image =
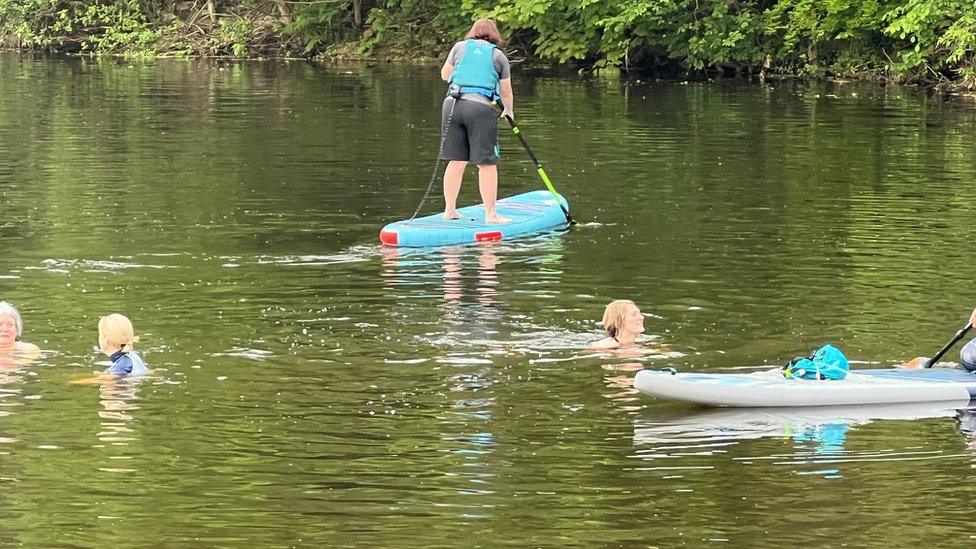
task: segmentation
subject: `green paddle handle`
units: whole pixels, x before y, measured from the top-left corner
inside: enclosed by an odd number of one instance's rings
[[[512,128],[513,132],[517,137],[525,150],[534,164],[540,177],[556,201],[557,204],[563,212],[566,217],[567,221],[570,225],[575,225],[576,221],[572,219],[567,208],[563,205],[555,188],[540,162],[538,160],[511,116],[505,115]]]

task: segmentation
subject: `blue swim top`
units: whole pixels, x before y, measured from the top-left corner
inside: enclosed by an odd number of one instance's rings
[[[119,376],[140,375],[148,374],[149,369],[139,354],[135,351],[126,351],[120,350],[109,357],[113,364],[106,373],[113,375]]]

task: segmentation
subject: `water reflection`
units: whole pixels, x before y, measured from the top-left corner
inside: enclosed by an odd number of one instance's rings
[[[97,435],[98,439],[102,442],[117,446],[123,446],[137,439],[135,432],[132,428],[133,412],[140,409],[137,393],[140,378],[123,378],[121,379],[103,379],[99,381],[99,398],[102,408],[98,413],[100,420],[100,430]]]
[[[736,409],[712,409],[652,420],[639,420],[635,423],[634,442],[639,447],[634,457],[651,462],[660,462],[662,466],[643,469],[669,470],[664,464],[677,458],[695,457],[704,463],[692,468],[710,469],[716,466],[715,459],[729,454],[731,448],[745,441],[766,438],[782,439],[792,442],[792,452],[753,456],[734,456],[733,461],[748,465],[760,462],[770,462],[774,465],[791,467],[797,475],[817,475],[826,478],[838,478],[843,476],[838,464],[885,460],[926,459],[933,457],[933,453],[915,448],[897,452],[890,449],[861,452],[848,450],[845,446],[849,435],[858,427],[880,420],[916,420],[930,418],[954,417],[956,409],[943,403],[922,403],[918,404],[885,406]]]
[[[407,288],[414,286],[438,286],[441,298],[441,309],[444,314],[444,320],[454,323],[462,322],[465,318],[458,318],[458,314],[468,306],[475,304],[479,305],[478,316],[499,317],[499,285],[498,266],[501,261],[498,251],[498,243],[485,243],[472,247],[448,246],[432,249],[412,250],[383,246],[381,258],[385,283],[392,290]],[[477,266],[471,268],[472,258]],[[470,295],[475,299],[466,299]]]
[[[8,416],[12,413],[7,408],[19,406],[23,404],[19,398],[21,394],[21,389],[12,385],[16,384],[23,381],[23,375],[26,371],[26,365],[28,361],[19,358],[9,357],[0,357],[0,418]],[[16,438],[0,435],[0,443],[9,443],[16,442]]]
[[[25,400],[40,398],[36,395],[24,395],[22,388],[26,376],[32,376],[37,374],[29,367],[38,362],[37,357],[13,356],[7,355],[0,358],[0,417],[8,416],[14,413],[7,409],[23,406]],[[16,438],[4,436],[0,436],[0,443],[8,443],[17,442]]]
[[[967,449],[973,456],[974,466],[972,467],[976,468],[976,408],[969,408],[959,410],[956,415],[956,420],[959,428],[966,438],[966,445]]]
[[[499,257],[495,251],[496,243],[478,246],[475,287],[471,291],[473,301],[481,305],[479,317],[497,318],[501,316],[498,307],[498,271]],[[445,320],[459,322],[458,314],[465,305],[465,280],[461,247],[442,247],[438,252],[443,270],[442,280],[443,302],[442,307],[445,313]]]
[[[413,300],[437,301],[439,331],[469,341],[476,339],[491,341],[503,319],[504,302],[499,290],[500,282],[498,267],[502,262],[497,243],[486,243],[472,247],[450,246],[426,250],[411,250],[383,247],[381,260],[385,285],[393,292],[407,292],[392,315],[408,322],[424,321],[424,311],[415,311]],[[430,342],[440,349],[436,353],[434,370],[444,369],[443,386],[449,398],[448,410],[440,419],[441,439],[451,455],[442,474],[458,495],[481,496],[492,494],[491,479],[497,475],[491,471],[490,462],[496,443],[492,425],[496,400],[490,389],[499,382],[499,374],[490,358],[481,353],[457,352],[454,345],[444,346],[435,341]],[[492,506],[477,502],[467,503],[455,504],[466,519],[488,518],[487,510]]]
[[[16,382],[22,380],[22,376],[27,370],[27,366],[36,360],[32,358],[6,355],[7,356],[0,356],[0,384],[7,384]]]
[[[645,364],[633,361],[619,364],[609,363],[600,366],[606,373],[604,377],[604,383],[611,390],[603,395],[612,401],[621,409],[630,414],[636,414],[644,408],[644,398],[634,386],[633,382],[635,373],[645,368]],[[640,350],[640,360],[649,362],[680,357],[685,355],[679,352],[670,350],[663,345],[652,347],[646,347]],[[625,356],[633,358],[633,350],[627,348]],[[651,336],[656,340],[658,336]]]

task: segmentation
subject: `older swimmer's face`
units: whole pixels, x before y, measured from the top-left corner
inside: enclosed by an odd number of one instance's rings
[[[16,342],[17,334],[17,328],[15,319],[11,315],[3,314],[0,317],[0,347],[10,347]]]
[[[642,333],[645,331],[644,324],[644,317],[639,308],[634,304],[632,303],[627,306],[627,312],[625,318],[625,323],[628,330],[634,333]]]

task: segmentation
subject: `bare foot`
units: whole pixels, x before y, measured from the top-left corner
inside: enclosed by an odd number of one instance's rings
[[[454,220],[459,219],[462,217],[456,212],[458,211],[453,211],[449,212],[445,212],[443,215],[443,219],[448,220]]]
[[[503,217],[495,214],[490,216],[486,216],[485,222],[489,224],[503,224],[510,223],[512,220],[509,218]]]

